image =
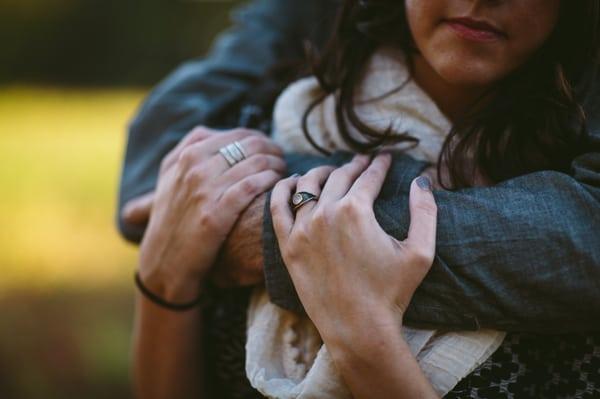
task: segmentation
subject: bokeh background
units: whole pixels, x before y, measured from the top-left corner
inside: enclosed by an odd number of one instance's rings
[[[242,1],[208,0],[0,0],[0,377],[0,397],[4,399],[51,398],[130,398],[128,373],[133,291],[132,274],[136,264],[136,247],[127,244],[118,236],[114,222],[117,183],[125,144],[126,126],[149,89],[183,60],[203,56],[217,33],[229,24],[229,12]]]

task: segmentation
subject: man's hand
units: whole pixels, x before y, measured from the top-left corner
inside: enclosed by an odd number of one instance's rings
[[[133,224],[144,224],[148,222],[151,212],[154,199],[154,191],[150,192],[128,201],[123,208],[121,212],[121,216],[126,223]]]
[[[224,287],[231,286],[248,286],[260,283],[264,280],[263,269],[262,236],[263,219],[266,194],[261,194],[251,203],[242,214],[225,241],[213,272],[213,282],[218,286]]]
[[[263,193],[255,198],[240,216],[221,249],[213,274],[213,281],[220,286],[245,286],[260,283],[263,279],[262,232],[263,216],[266,194]],[[155,192],[151,191],[127,202],[122,210],[121,215],[125,223],[141,225],[149,222],[155,200]],[[173,163],[179,154],[173,151],[163,159],[163,165],[167,166]]]
[[[263,281],[262,226],[266,193],[256,197],[241,215],[231,231],[222,248],[213,272],[212,280],[218,286],[225,287],[254,285]],[[128,202],[123,209],[122,216],[127,223],[138,224],[146,223],[150,218],[154,196],[154,192],[150,192]]]

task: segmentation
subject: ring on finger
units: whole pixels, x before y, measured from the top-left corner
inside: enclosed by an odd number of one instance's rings
[[[296,193],[292,196],[291,203],[294,212],[297,212],[300,207],[311,201],[316,201],[318,200],[318,196],[314,194],[305,191],[301,191]]]
[[[231,167],[245,159],[246,159],[246,153],[242,145],[238,141],[234,141],[226,146],[220,148],[219,152],[225,159],[229,165]]]

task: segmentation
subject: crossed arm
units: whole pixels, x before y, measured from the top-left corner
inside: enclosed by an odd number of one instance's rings
[[[587,154],[574,162],[575,176],[549,171],[539,172],[507,181],[494,187],[464,190],[457,192],[435,191],[439,212],[436,259],[431,270],[417,291],[405,316],[406,322],[414,325],[451,328],[495,328],[511,331],[527,331],[549,333],[597,330],[598,326],[592,316],[600,313],[599,283],[600,263],[600,225],[599,154]],[[258,198],[245,213],[230,237],[226,251],[227,263],[237,264],[235,271],[243,282],[252,282],[264,263],[266,282],[273,302],[281,306],[301,313],[302,308],[281,257],[272,227],[267,198]],[[396,154],[394,164],[375,207],[377,219],[386,232],[398,239],[405,239],[409,220],[407,206],[407,185],[420,171],[419,163],[407,157]],[[293,172],[303,172],[315,162],[334,163],[347,157],[340,156],[335,159],[304,159],[301,164],[288,163]],[[263,253],[258,250],[260,228],[263,228]]]
[[[437,257],[433,267],[416,293],[405,317],[407,323],[436,327],[461,328],[493,327],[508,330],[551,332],[587,331],[599,328],[594,316],[600,312],[600,153],[592,147],[589,153],[574,160],[572,175],[549,171],[535,173],[507,181],[494,187],[435,193],[439,214]],[[228,119],[233,107],[258,84],[270,66],[287,57],[297,55],[300,42],[298,30],[313,25],[305,23],[323,10],[325,1],[283,1],[261,1],[247,10],[237,28],[223,36],[208,60],[189,62],[156,88],[131,126],[121,186],[120,208],[129,200],[153,189],[162,157],[195,125],[202,124],[218,127],[233,127],[238,121]],[[234,230],[223,255],[225,259],[251,261],[247,270],[260,271],[263,264],[267,286],[274,302],[290,309],[302,311],[278,250],[268,210],[268,196],[261,196],[247,209]],[[406,236],[408,221],[407,199],[409,182],[421,172],[425,165],[408,157],[397,155],[375,206],[377,219],[386,232],[400,240]],[[340,164],[348,158],[344,153],[330,158],[289,155],[287,159],[289,173],[302,172],[321,164]],[[131,225],[118,218],[121,231],[129,239],[138,241],[143,233],[144,225]],[[593,120],[599,104],[592,102],[589,108]],[[599,134],[598,124],[591,123],[592,132]]]

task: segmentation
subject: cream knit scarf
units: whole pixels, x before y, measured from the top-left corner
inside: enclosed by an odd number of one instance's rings
[[[271,304],[264,288],[257,288],[254,293],[249,309],[246,351],[246,372],[251,384],[265,396],[273,398],[351,398],[351,394],[340,377],[315,327],[307,317],[302,317]],[[381,131],[391,127],[395,133],[407,132],[420,139],[419,146],[406,152],[415,158],[435,163],[444,140],[451,127],[450,123],[433,102],[411,79],[400,90],[389,92],[407,80],[408,72],[403,55],[398,49],[382,48],[370,60],[367,71],[357,93],[357,113],[363,122],[375,129]],[[489,330],[444,333],[403,327],[402,333],[424,372],[439,395],[444,396],[462,379],[488,358],[500,345],[505,336],[503,332]],[[299,153],[318,153],[306,139],[301,126],[302,115],[312,101],[323,94],[315,77],[309,77],[292,84],[279,96],[274,113],[274,140],[287,151]],[[349,150],[339,133],[335,116],[335,97],[330,95],[312,111],[308,121],[309,132],[318,144],[330,150],[342,149]]]

